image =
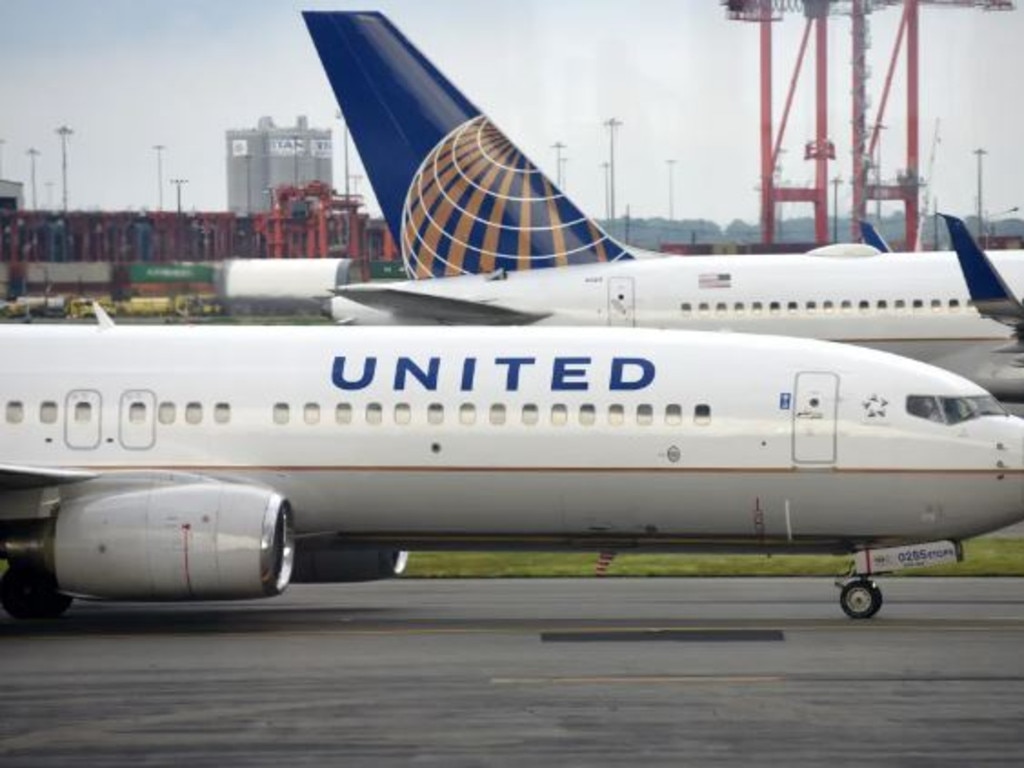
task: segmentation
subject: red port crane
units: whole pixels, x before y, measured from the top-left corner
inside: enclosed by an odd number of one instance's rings
[[[919,115],[918,22],[920,5],[1001,11],[1014,10],[1013,0],[720,0],[730,19],[760,23],[760,87],[761,217],[762,239],[765,244],[775,243],[776,204],[784,202],[810,202],[814,205],[815,239],[821,245],[828,241],[828,208],[827,204],[828,162],[835,158],[835,144],[828,138],[827,111],[827,18],[833,14],[851,16],[852,54],[852,179],[853,201],[851,216],[852,238],[858,238],[858,222],[865,218],[867,200],[903,201],[905,213],[904,249],[914,250],[918,228],[920,187],[923,182],[919,173]],[[814,185],[809,187],[788,187],[777,184],[775,178],[780,162],[780,150],[812,27],[815,33],[815,136],[805,144],[804,158],[815,162]],[[907,100],[906,162],[893,182],[882,183],[878,173],[873,183],[868,178],[881,131],[892,80],[905,41],[906,48]],[[873,121],[868,124],[867,80],[868,14],[888,6],[902,6],[902,17],[888,67],[879,106]],[[774,137],[772,90],[772,25],[788,12],[803,12],[806,24],[777,133]]]

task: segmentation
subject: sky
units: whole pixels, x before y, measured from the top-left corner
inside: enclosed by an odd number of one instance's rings
[[[155,144],[164,144],[164,208],[175,206],[170,178],[183,178],[182,207],[199,210],[226,210],[225,130],[251,127],[265,114],[279,125],[293,125],[296,115],[308,115],[312,126],[335,129],[335,186],[343,186],[337,106],[301,17],[301,9],[382,10],[480,108],[552,178],[556,176],[554,142],[565,143],[565,190],[585,212],[605,215],[604,162],[608,156],[608,130],[601,124],[613,116],[623,122],[616,135],[616,200],[635,217],[668,216],[671,170],[675,218],[758,220],[759,150],[758,25],[728,20],[718,0],[383,0],[379,2],[255,0],[240,3],[223,0],[0,0],[0,134],[3,178],[25,182],[26,203],[31,204],[29,147],[37,149],[37,204],[60,206],[61,156],[57,126],[69,125],[68,196],[71,209],[156,209],[159,195]],[[940,209],[969,216],[977,206],[977,147],[985,148],[983,206],[992,218],[1024,202],[1019,73],[1024,72],[1024,10],[1002,13],[923,6],[921,16],[920,168]],[[847,212],[850,199],[850,19],[836,15],[829,26],[830,134],[838,149],[829,177],[840,176],[839,209]],[[806,64],[783,145],[781,178],[792,185],[810,183],[814,167],[803,159],[803,144],[813,136],[813,72]],[[882,8],[870,15],[869,119],[873,119],[900,18],[899,8]],[[883,177],[894,177],[905,154],[905,75],[901,63],[893,85],[880,149]],[[791,13],[775,26],[776,122],[779,116],[803,27],[802,16]],[[350,167],[371,210],[378,209],[357,158]],[[786,216],[810,215],[810,206],[787,205]]]

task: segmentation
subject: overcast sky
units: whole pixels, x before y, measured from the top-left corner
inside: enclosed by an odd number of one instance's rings
[[[38,203],[60,200],[60,145],[54,129],[63,123],[75,130],[69,145],[69,201],[71,208],[156,208],[157,198],[156,144],[165,144],[164,179],[188,178],[182,197],[186,209],[225,210],[225,129],[251,127],[262,114],[285,126],[304,113],[315,127],[337,126],[336,105],[300,15],[301,9],[380,9],[537,163],[555,176],[554,141],[567,143],[566,189],[584,209],[598,216],[604,213],[603,170],[609,138],[601,123],[613,115],[623,122],[617,138],[617,201],[635,216],[668,215],[668,158],[675,159],[675,216],[754,221],[758,218],[758,25],[727,20],[718,0],[383,0],[375,3],[193,0],[1,0],[0,5],[0,126],[4,178],[26,181],[25,198],[30,201],[28,148],[37,147]],[[1024,10],[1002,13],[923,7],[921,25],[921,173],[927,176],[936,118],[942,122],[932,178],[941,209],[969,215],[976,207],[976,147],[985,147],[984,204],[992,215],[1024,203],[1020,78],[1024,70]],[[830,23],[830,133],[839,153],[829,175],[850,179],[850,19],[838,16]],[[812,71],[807,67],[784,144],[783,177],[796,184],[810,181],[814,169],[803,158],[803,144],[813,136]],[[871,14],[871,101],[877,105],[900,15],[898,7]],[[905,153],[904,74],[900,66],[890,100],[882,146],[883,174],[893,177]],[[776,115],[780,111],[804,22],[794,13],[776,26]],[[849,184],[840,191],[840,209],[849,209]],[[810,207],[792,205],[788,215],[808,215]],[[340,150],[336,154],[335,185],[341,187]],[[164,191],[165,208],[173,208],[173,188]]]

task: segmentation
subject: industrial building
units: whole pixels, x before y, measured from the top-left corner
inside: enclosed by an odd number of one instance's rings
[[[332,185],[332,138],[330,129],[309,128],[307,116],[299,116],[294,126],[276,126],[271,117],[264,116],[258,120],[256,128],[227,130],[226,135],[227,188],[228,211],[245,214],[270,211],[274,206],[273,191],[284,185],[299,187],[315,182],[323,182],[329,189]]]
[[[11,211],[23,208],[23,184],[19,182],[4,180],[0,179],[0,211],[7,210]]]

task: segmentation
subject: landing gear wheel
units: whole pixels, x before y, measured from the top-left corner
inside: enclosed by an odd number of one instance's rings
[[[10,568],[3,577],[0,587],[0,602],[7,613],[15,619],[53,619],[63,614],[71,604],[72,598],[57,591],[56,580],[48,574],[28,568],[14,566]]]
[[[866,579],[856,579],[849,582],[842,587],[840,598],[840,605],[847,616],[853,619],[867,619],[873,617],[882,606],[883,600],[881,591],[875,583]]]

